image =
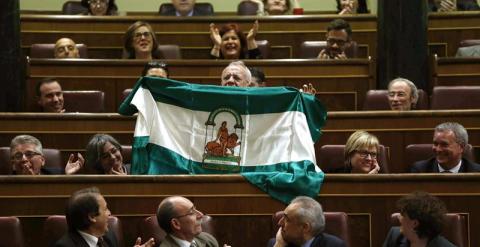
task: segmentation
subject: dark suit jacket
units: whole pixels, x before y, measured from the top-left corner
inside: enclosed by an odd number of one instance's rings
[[[336,236],[325,233],[320,233],[322,234],[317,235],[313,241],[310,246],[313,247],[346,247],[346,245],[344,241]],[[273,247],[275,243],[275,238],[271,238],[273,239],[270,239],[267,245],[269,247]],[[290,244],[289,243],[288,247],[295,247],[294,245]]]
[[[412,173],[438,173],[439,171],[435,157],[434,157],[427,160],[419,161],[415,163],[414,164],[410,169],[411,174]],[[480,172],[480,165],[470,161],[464,158],[462,158],[462,164],[459,173],[478,172]]]
[[[89,247],[87,243],[83,237],[76,231],[69,231],[59,240],[55,243],[54,247]],[[104,240],[108,247],[118,247],[117,239],[113,233],[114,232],[108,231],[103,237]]]
[[[212,14],[205,11],[201,9],[197,8],[194,7],[192,16],[211,16]],[[166,12],[162,13],[161,14],[161,15],[166,16],[176,16],[176,11],[174,7],[172,5],[172,8],[168,8]]]
[[[219,246],[217,240],[211,235],[205,232],[202,232],[194,238],[195,241],[198,247],[217,247]],[[179,246],[175,240],[170,236],[172,235],[167,235],[160,245],[160,247],[179,247]]]
[[[383,247],[408,247],[411,245],[410,244],[406,238],[400,233],[400,228],[398,227],[392,227],[389,232],[383,244]],[[427,247],[457,247],[443,237],[439,235],[429,241],[427,245]]]

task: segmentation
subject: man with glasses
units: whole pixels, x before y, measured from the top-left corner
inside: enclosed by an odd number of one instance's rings
[[[202,232],[202,223],[203,213],[196,209],[193,203],[186,198],[179,196],[173,196],[165,199],[160,203],[156,214],[159,225],[167,234],[167,235],[159,247],[219,247],[217,240],[211,235],[205,232]]]
[[[45,158],[43,154],[42,143],[36,138],[29,135],[19,135],[12,139],[10,146],[10,151],[11,163],[14,168],[14,174],[21,175],[41,175],[70,174],[74,174],[83,166],[84,162],[82,155],[79,152],[76,157],[72,153],[64,170],[45,167]]]
[[[292,200],[283,213],[283,215],[278,224],[280,227],[275,238],[270,239],[267,246],[272,247],[300,246],[313,247],[346,247],[345,242],[339,238],[330,234],[324,233],[325,225],[325,219],[321,205],[315,200],[309,197],[299,196]]]
[[[318,56],[319,59],[347,59],[347,55],[345,54],[345,50],[350,46],[351,38],[352,31],[349,23],[342,19],[335,19],[328,25],[327,30],[326,36],[327,46],[326,48],[321,50]]]

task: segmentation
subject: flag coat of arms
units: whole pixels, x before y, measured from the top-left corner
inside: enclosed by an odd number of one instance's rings
[[[250,182],[277,199],[287,203],[296,196],[303,195],[314,197],[318,194],[324,175],[316,165],[314,142],[321,136],[321,130],[326,120],[326,111],[320,102],[312,95],[301,93],[297,89],[288,87],[242,88],[192,84],[161,78],[144,77],[138,81],[132,91],[119,108],[119,112],[124,115],[131,115],[138,113],[132,148],[132,174],[227,174],[240,173]]]

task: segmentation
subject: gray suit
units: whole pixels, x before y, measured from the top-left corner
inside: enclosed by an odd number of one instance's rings
[[[198,247],[217,247],[219,246],[217,240],[211,235],[205,232],[202,232],[193,239],[196,243]],[[179,247],[179,246],[176,241],[172,238],[170,234],[165,237],[165,239],[161,242],[160,247]]]
[[[480,57],[480,45],[474,45],[476,46],[463,47],[459,48],[455,56],[458,57]]]

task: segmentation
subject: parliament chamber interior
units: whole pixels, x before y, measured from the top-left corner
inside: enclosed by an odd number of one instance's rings
[[[53,235],[57,240],[67,226],[52,226],[48,223],[51,217],[65,214],[65,204],[73,191],[92,186],[98,187],[105,198],[114,217],[110,219],[122,246],[132,246],[137,236],[149,239],[156,210],[161,200],[170,195],[181,195],[189,198],[213,222],[204,229],[215,236],[220,244],[226,243],[232,246],[265,246],[278,230],[275,213],[284,209],[285,204],[271,197],[238,174],[186,175],[140,175],[114,176],[85,174],[28,176],[12,174],[10,143],[15,136],[29,134],[39,139],[45,151],[52,148],[54,157],[46,157],[46,164],[64,170],[71,153],[86,153],[86,146],[92,136],[100,133],[109,134],[122,145],[124,164],[130,163],[137,116],[124,116],[117,113],[120,106],[141,76],[147,59],[123,59],[125,31],[138,20],[149,23],[154,32],[162,56],[156,59],[168,65],[168,78],[177,81],[206,85],[219,85],[222,71],[233,60],[211,58],[212,42],[209,24],[219,26],[235,22],[246,35],[256,20],[260,24],[255,37],[262,59],[241,59],[249,67],[260,68],[265,74],[267,87],[299,87],[310,82],[316,90],[315,97],[326,107],[326,122],[320,138],[314,145],[316,164],[326,174],[316,199],[321,203],[326,215],[326,232],[339,236],[351,247],[381,247],[391,226],[398,225],[396,201],[401,197],[414,191],[425,191],[440,198],[448,209],[448,224],[443,234],[458,246],[469,247],[480,246],[480,237],[474,231],[480,224],[480,173],[457,174],[409,173],[413,163],[433,157],[431,145],[435,126],[447,122],[458,122],[468,131],[469,141],[464,155],[473,161],[480,162],[480,57],[458,57],[459,48],[480,45],[480,11],[425,12],[425,42],[414,47],[402,47],[399,52],[386,44],[393,41],[384,36],[392,31],[379,24],[405,20],[387,15],[392,9],[387,0],[369,1],[376,11],[370,13],[338,15],[335,9],[317,10],[305,9],[303,15],[238,15],[236,0],[230,11],[215,11],[212,15],[187,17],[161,16],[157,10],[136,12],[119,3],[119,16],[92,16],[79,14],[79,1],[66,1],[63,10],[43,10],[23,9],[19,0],[16,5],[1,4],[3,17],[13,11],[19,15],[0,25],[3,30],[9,25],[18,27],[16,42],[0,36],[0,42],[17,48],[16,59],[2,58],[2,65],[13,60],[21,78],[11,83],[6,76],[1,78],[5,90],[0,118],[0,218],[0,237],[11,240],[6,246],[51,246]],[[402,57],[402,49],[423,49],[425,61],[418,84],[420,98],[415,110],[403,111],[390,110],[387,85],[393,78],[410,76],[399,66],[416,59]],[[357,130],[363,130],[377,137],[380,144],[378,158],[380,169],[378,174],[345,174],[330,172],[344,165],[344,148],[349,136]],[[324,42],[330,21],[340,18],[348,22],[352,30],[351,40],[356,43],[349,59],[317,59],[318,53],[328,45]],[[62,86],[66,113],[41,113],[36,85],[44,78],[55,78]],[[80,52],[79,58],[54,58],[54,43],[63,36],[74,40]],[[13,110],[9,107],[12,91],[18,107]],[[389,58],[399,62],[386,65]]]

